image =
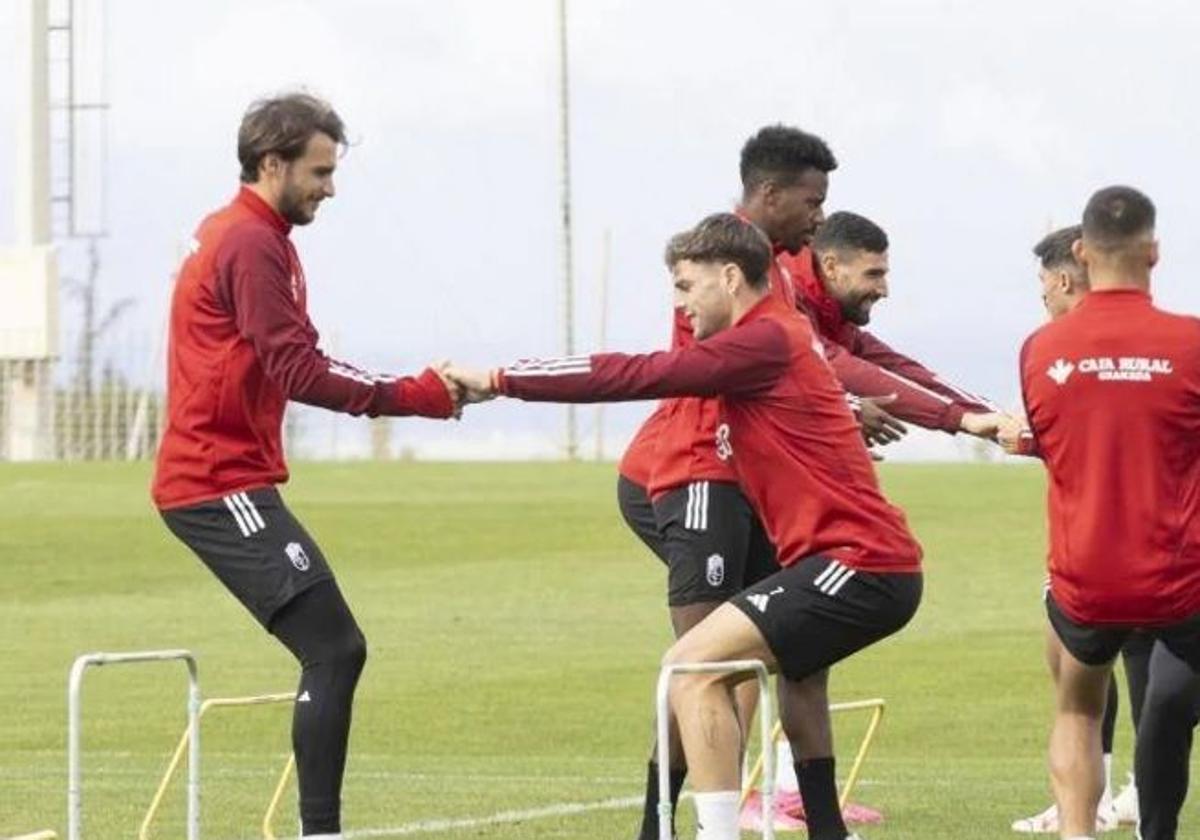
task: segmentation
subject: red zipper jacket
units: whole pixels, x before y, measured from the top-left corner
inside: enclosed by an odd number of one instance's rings
[[[900,511],[884,499],[858,425],[807,319],[798,317],[792,305],[769,293],[732,327],[684,348],[641,355],[607,353],[564,360],[528,361],[495,372],[499,393],[530,401],[589,402],[696,396],[718,399],[721,435],[714,449],[722,461],[733,464],[738,481],[765,527],[784,567],[813,555],[828,556],[858,570],[911,574],[920,571],[921,550]]]
[[[188,506],[235,492],[285,482],[288,477],[281,437],[284,408],[289,399],[352,414],[448,417],[454,413],[453,401],[437,374],[429,369],[414,379],[375,375],[327,357],[317,347],[319,335],[306,314],[306,287],[303,269],[288,235],[291,226],[253,191],[243,186],[231,204],[206,218],[198,229],[175,286],[170,313],[166,428],[158,452],[151,496],[160,509]]]
[[[1028,420],[1049,476],[1048,504],[1050,588],[1055,601],[1073,621],[1086,624],[1154,625],[1177,622],[1200,612],[1200,319],[1167,313],[1154,307],[1146,292],[1123,290],[1089,292],[1074,310],[1034,332],[1022,348],[1019,367]]]

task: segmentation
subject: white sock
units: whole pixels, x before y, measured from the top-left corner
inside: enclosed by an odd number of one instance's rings
[[[703,793],[698,792],[694,794],[698,833],[695,840],[738,840],[740,836],[738,821],[738,805],[740,797],[740,791],[719,791]]]
[[[785,739],[776,742],[776,791],[799,792],[798,780],[795,771],[793,755],[789,742]]]
[[[1111,753],[1104,753],[1103,760],[1105,783],[1104,789],[1102,795],[1102,801],[1112,799],[1112,760],[1113,758]]]

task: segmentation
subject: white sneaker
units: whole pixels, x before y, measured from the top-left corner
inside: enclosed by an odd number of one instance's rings
[[[1014,821],[1011,825],[1013,831],[1019,833],[1052,834],[1059,832],[1059,817],[1056,805],[1051,805],[1044,811],[1033,816]],[[1097,812],[1096,830],[1101,833],[1115,830],[1118,826],[1118,821],[1114,811],[1113,802],[1110,798],[1106,797],[1100,801]]]
[[[1112,801],[1112,810],[1119,825],[1124,826],[1137,825],[1139,818],[1139,806],[1137,789],[1133,774],[1131,772],[1128,776],[1129,780]]]

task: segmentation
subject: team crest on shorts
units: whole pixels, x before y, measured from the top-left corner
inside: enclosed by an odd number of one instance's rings
[[[724,558],[719,554],[713,554],[707,558],[706,575],[706,579],[709,585],[713,587],[718,587],[722,585],[725,578],[725,565]]]
[[[286,545],[285,552],[294,567],[301,572],[306,571],[310,568],[310,562],[309,558],[301,545],[296,542],[291,542]]]

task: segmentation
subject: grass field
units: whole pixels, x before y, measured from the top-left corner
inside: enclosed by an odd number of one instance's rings
[[[368,837],[632,839],[639,811],[619,806],[507,822],[490,819],[500,813],[627,798],[641,794],[658,658],[668,642],[661,569],[617,519],[611,464],[299,464],[285,496],[327,553],[368,638],[371,654],[360,686],[345,799],[347,827]],[[871,840],[1010,838],[1008,823],[1048,802],[1043,753],[1049,718],[1049,692],[1041,655],[1042,478],[1036,467],[883,465],[886,490],[904,509],[926,549],[927,580],[923,607],[906,631],[834,671],[834,699],[885,696],[890,707],[856,799],[885,811],[887,822],[864,832]],[[0,552],[4,571],[0,600],[0,837],[46,827],[65,831],[65,682],[69,664],[79,652],[180,646],[198,653],[205,696],[288,691],[295,685],[294,665],[159,522],[147,499],[148,466],[138,465],[0,466]],[[94,670],[85,682],[85,827],[90,840],[132,837],[183,723],[184,679],[177,665]],[[213,714],[204,727],[205,840],[252,837],[288,750],[287,711],[270,707]],[[182,837],[182,786],[175,787],[155,837]],[[1117,748],[1120,779],[1131,762],[1127,708],[1123,708]],[[850,751],[864,721],[848,719],[838,726],[841,754]],[[1200,813],[1189,803],[1181,836],[1196,836]],[[280,836],[295,835],[291,793]]]

